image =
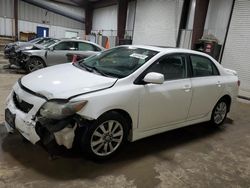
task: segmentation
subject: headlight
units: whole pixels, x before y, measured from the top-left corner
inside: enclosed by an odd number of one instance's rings
[[[61,119],[69,116],[74,114],[79,111],[86,105],[87,101],[68,102],[67,103],[60,101],[48,101],[50,102],[46,102],[41,108],[40,111],[40,115],[47,118],[52,119]]]
[[[23,49],[26,50],[30,50],[34,47],[32,46],[27,46]]]

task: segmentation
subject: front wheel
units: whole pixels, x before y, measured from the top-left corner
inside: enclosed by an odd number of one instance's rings
[[[222,125],[225,120],[226,119],[229,107],[229,105],[227,101],[223,99],[221,99],[215,106],[213,110],[211,119],[211,123],[218,126]]]
[[[41,58],[37,57],[31,57],[30,60],[29,59],[25,66],[27,72],[33,72],[37,70],[45,67],[45,63],[44,62]]]
[[[81,143],[82,148],[85,153],[86,154],[90,157],[97,160],[101,160],[109,158],[111,156],[117,152],[126,140],[128,131],[128,125],[126,120],[123,116],[118,113],[114,112],[108,112],[102,116],[95,122],[90,126],[85,137],[86,138],[82,138]]]

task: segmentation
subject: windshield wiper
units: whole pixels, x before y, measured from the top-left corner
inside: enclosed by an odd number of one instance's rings
[[[79,64],[88,71],[91,72],[95,71],[95,72],[99,73],[99,74],[107,77],[111,77],[111,76],[105,73],[94,66],[89,66],[85,64],[83,62]]]
[[[89,72],[93,72],[93,71],[92,67],[90,67],[86,65],[83,63],[79,63],[83,68]]]

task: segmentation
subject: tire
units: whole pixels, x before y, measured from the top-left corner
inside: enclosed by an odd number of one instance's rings
[[[116,112],[108,112],[103,115],[90,125],[86,131],[83,135],[80,142],[81,148],[84,153],[84,155],[88,157],[89,158],[99,161],[101,160],[105,160],[109,158],[119,151],[119,150],[122,146],[127,140],[128,130],[128,125],[127,121],[123,116]]]
[[[227,114],[229,110],[229,102],[223,98],[219,100],[215,106],[212,112],[212,114],[210,122],[214,125],[219,126],[223,124],[227,116]]]
[[[27,62],[25,65],[25,67],[26,71],[30,73],[31,72],[33,72],[42,68],[46,67],[46,64],[45,63],[41,58],[37,57],[31,57]]]

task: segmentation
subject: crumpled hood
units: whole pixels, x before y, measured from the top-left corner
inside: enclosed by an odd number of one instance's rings
[[[36,71],[25,76],[21,80],[21,84],[25,87],[32,91],[42,95],[49,99],[54,99],[52,98],[61,99],[66,99],[76,95],[83,94],[88,92],[92,92],[97,90],[104,89],[108,88],[113,86],[117,79],[103,76],[93,73],[87,71],[76,67],[70,63],[67,63],[46,68]]]

